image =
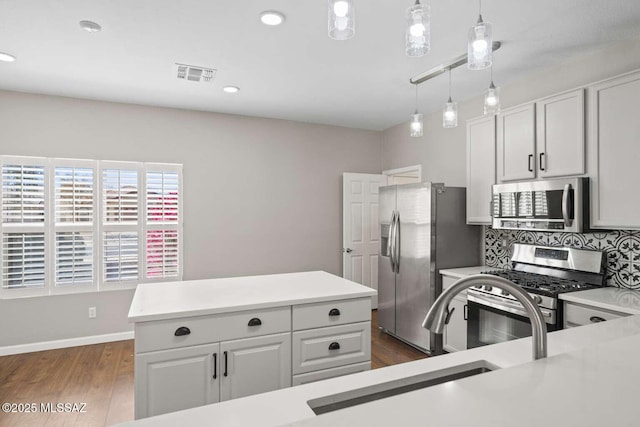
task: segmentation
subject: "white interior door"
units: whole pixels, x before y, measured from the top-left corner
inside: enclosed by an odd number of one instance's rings
[[[378,188],[382,185],[386,185],[386,176],[374,174],[343,173],[343,277],[370,287],[377,290],[378,286],[378,260],[380,240],[380,222],[378,216]],[[377,309],[377,295],[372,300],[372,307]]]

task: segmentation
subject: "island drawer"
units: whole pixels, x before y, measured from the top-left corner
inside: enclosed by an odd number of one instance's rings
[[[353,324],[294,332],[292,342],[292,362],[294,375],[356,363],[370,361],[371,353],[370,322],[362,322]]]
[[[564,327],[567,328],[597,323],[630,315],[624,313],[616,312],[599,308],[583,306],[575,303],[565,302],[564,320],[565,324]]]
[[[293,331],[339,325],[358,322],[370,321],[371,317],[371,298],[363,298],[308,304],[297,305],[293,306]]]
[[[364,363],[359,363],[333,368],[293,376],[292,381],[292,386],[300,385],[322,380],[360,372],[366,371],[371,369],[371,362],[362,362]]]
[[[206,316],[199,316],[135,323],[135,349],[136,353],[190,346],[226,340],[237,339],[291,331],[291,311],[289,306],[275,308],[237,312]]]

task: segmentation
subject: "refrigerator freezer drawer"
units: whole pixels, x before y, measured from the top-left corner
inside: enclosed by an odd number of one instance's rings
[[[371,322],[358,323],[326,328],[309,330],[293,333],[293,358],[292,362],[294,375],[356,363],[370,361],[371,357]]]
[[[371,299],[368,297],[357,299],[332,301],[328,302],[297,305],[293,306],[293,331],[299,330],[342,325],[342,324],[369,321],[371,317]]]

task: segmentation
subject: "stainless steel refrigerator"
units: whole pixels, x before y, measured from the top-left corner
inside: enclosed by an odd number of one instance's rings
[[[426,183],[386,186],[380,188],[379,201],[379,210],[381,225],[381,243],[378,273],[378,325],[386,332],[429,354],[440,354],[442,350],[442,336],[431,333],[420,326],[428,310],[442,290],[441,278],[437,271],[447,268],[481,265],[480,254],[481,226],[466,226],[466,188],[446,187],[442,184]]]

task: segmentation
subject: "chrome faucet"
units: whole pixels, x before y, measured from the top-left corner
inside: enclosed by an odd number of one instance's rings
[[[516,298],[523,306],[527,312],[531,322],[532,328],[533,360],[547,357],[547,327],[542,314],[539,308],[528,293],[520,287],[507,279],[487,274],[477,274],[462,278],[456,281],[439,296],[428,312],[422,324],[423,327],[435,333],[442,334],[452,312],[449,311],[448,306],[455,296],[460,292],[475,285],[486,285],[493,286],[508,292]]]

